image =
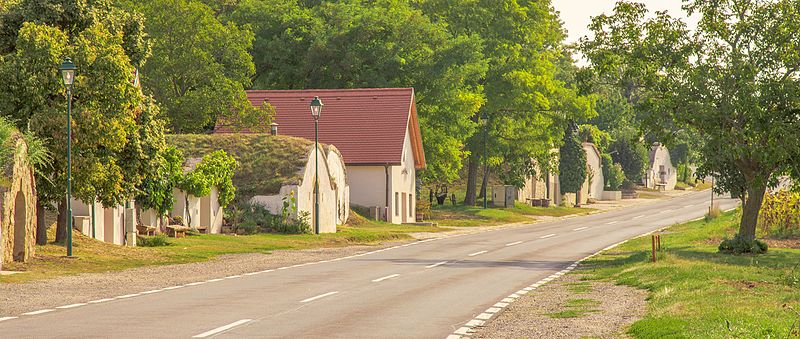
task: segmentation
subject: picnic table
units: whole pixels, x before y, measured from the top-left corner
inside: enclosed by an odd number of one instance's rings
[[[173,237],[178,238],[185,237],[187,232],[189,231],[189,227],[178,225],[171,225],[167,226],[168,233]]]

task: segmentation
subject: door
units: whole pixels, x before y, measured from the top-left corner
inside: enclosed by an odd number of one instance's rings
[[[208,227],[207,230],[208,233],[211,233],[211,226],[212,228],[211,221],[211,195],[207,195],[200,199],[200,216],[198,226],[203,226]]]
[[[408,214],[407,209],[408,211],[407,195],[406,193],[402,193],[402,219],[402,223],[407,223]]]

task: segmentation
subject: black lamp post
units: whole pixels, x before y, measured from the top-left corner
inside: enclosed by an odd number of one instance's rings
[[[488,132],[489,116],[483,111],[481,118],[484,129],[483,142],[483,148],[484,154],[483,159],[484,171],[484,175],[486,175],[486,170],[488,167],[488,151],[487,144]],[[483,208],[486,209],[488,205],[487,204],[488,187],[484,186],[483,199]],[[488,180],[487,183],[488,186]]]
[[[62,78],[63,84],[67,91],[68,103],[67,126],[67,155],[68,161],[67,168],[68,172],[67,181],[67,195],[66,199],[67,207],[67,257],[72,257],[73,253],[72,249],[72,228],[71,189],[71,115],[72,87],[74,83],[75,75],[77,68],[71,60],[70,58],[66,58],[59,68]]]
[[[319,198],[320,190],[319,192],[318,162],[319,158],[318,145],[318,123],[321,113],[323,105],[319,97],[315,96],[310,105],[311,110],[311,114],[314,119],[315,127],[315,209],[314,213],[315,221],[315,234],[320,234],[319,217],[319,210],[320,206],[319,202]]]

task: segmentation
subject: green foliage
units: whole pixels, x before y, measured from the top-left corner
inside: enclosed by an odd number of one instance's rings
[[[601,130],[597,126],[585,124],[579,126],[578,135],[579,140],[583,142],[587,142],[592,143],[597,147],[601,154],[607,152],[610,144],[613,140],[610,134],[606,132]]]
[[[767,193],[761,207],[758,225],[760,231],[764,234],[779,238],[787,238],[800,237],[800,193],[796,192],[783,191],[779,191],[774,193]]]
[[[719,251],[724,253],[739,254],[761,254],[766,253],[768,249],[768,245],[760,240],[754,239],[752,240],[743,238],[738,235],[730,239],[727,238],[722,241],[719,246]]]
[[[586,154],[576,136],[573,126],[568,126],[564,136],[563,145],[560,149],[559,172],[559,180],[561,191],[564,193],[579,192],[587,177]]]
[[[171,244],[168,239],[167,235],[158,235],[156,236],[137,236],[137,246],[144,247],[155,247],[170,246]]]
[[[177,187],[183,191],[196,197],[201,197],[209,195],[213,187],[218,189],[218,201],[221,207],[225,207],[232,201],[235,196],[236,188],[233,184],[232,180],[235,172],[238,167],[238,162],[230,155],[220,149],[204,156],[200,162],[191,170],[184,174]]]
[[[623,170],[621,165],[613,162],[612,158],[609,154],[603,153],[601,156],[602,160],[603,172],[603,176],[605,180],[605,189],[612,191],[619,191],[625,180],[625,174]]]
[[[169,129],[175,133],[193,133],[211,130],[219,117],[229,117],[232,122],[261,122],[269,126],[270,110],[255,108],[247,101],[244,89],[250,86],[255,70],[250,51],[255,35],[247,28],[231,23],[224,24],[217,18],[211,8],[201,2],[190,0],[148,0],[135,3],[132,7],[143,12],[147,18],[146,32],[152,37],[154,58],[144,65],[142,72],[142,83],[163,106],[169,122]]]
[[[633,142],[623,138],[615,140],[610,147],[610,152],[614,161],[621,165],[627,179],[634,183],[642,183],[643,175],[649,164],[649,149],[641,142]]]
[[[29,131],[23,134],[23,137],[27,146],[27,161],[32,167],[35,173],[41,175],[45,170],[52,163],[53,155],[47,147],[47,140],[44,139],[37,136]]]
[[[292,217],[296,211],[296,200],[292,193],[284,198],[284,204],[280,215],[273,214],[263,206],[256,204],[252,204],[245,202],[231,205],[226,211],[226,220],[233,225],[236,232],[242,234],[272,233],[287,234],[308,234],[312,233],[311,227],[309,223],[309,216],[308,212],[301,213],[297,218]]]
[[[695,0],[685,4],[687,12],[700,18],[697,29],[691,34],[684,23],[660,12],[650,17],[644,5],[623,2],[618,5],[613,15],[594,18],[592,28],[595,38],[583,40],[583,49],[597,72],[619,80],[619,89],[632,89],[637,100],[631,101],[642,114],[648,130],[656,136],[684,129],[699,137],[698,174],[702,177],[713,174],[717,179],[716,192],[731,192],[743,199],[744,207],[739,235],[749,240],[754,239],[761,199],[766,187],[775,184],[779,176],[786,174],[796,175],[800,153],[800,141],[795,136],[800,127],[800,117],[795,113],[800,97],[800,55],[791,47],[800,44],[800,38],[797,34],[800,11],[792,0],[766,1],[730,0],[721,1]]]
[[[173,147],[166,147],[159,156],[158,164],[154,171],[141,182],[135,202],[145,209],[152,209],[160,215],[164,215],[172,210],[174,202],[173,188],[177,187],[183,177],[183,167],[184,157],[180,150]]]

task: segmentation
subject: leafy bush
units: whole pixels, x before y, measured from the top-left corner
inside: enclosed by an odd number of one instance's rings
[[[226,220],[233,228],[236,233],[246,235],[262,233],[300,234],[311,233],[310,218],[310,213],[305,211],[301,212],[298,218],[292,218],[294,211],[293,195],[289,195],[284,200],[284,205],[280,215],[273,214],[262,205],[254,204],[250,204],[245,202],[231,205],[226,212]]]
[[[781,191],[771,194],[766,194],[760,213],[759,222],[759,229],[765,234],[779,238],[790,238],[800,236],[800,192]]]
[[[156,236],[137,236],[137,245],[143,247],[155,247],[168,246],[172,244],[168,240],[167,236],[163,235],[158,235]]]
[[[720,252],[726,253],[739,254],[749,253],[750,254],[759,254],[767,252],[768,248],[767,244],[759,240],[745,240],[737,235],[731,239],[724,239],[718,248]]]
[[[625,180],[625,174],[623,170],[621,165],[617,163],[614,163],[609,166],[608,171],[608,175],[604,178],[606,178],[606,185],[609,190],[614,191],[619,191]]]

